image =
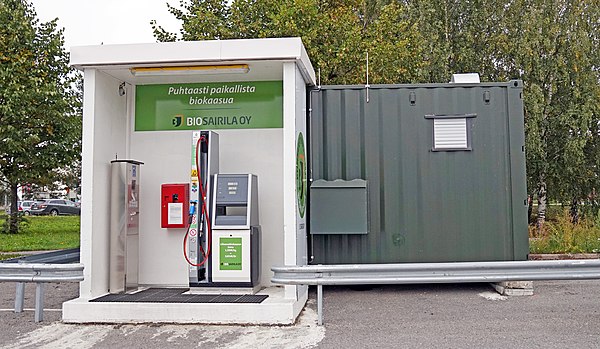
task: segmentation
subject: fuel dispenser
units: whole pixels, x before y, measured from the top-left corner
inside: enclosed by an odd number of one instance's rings
[[[247,287],[255,289],[258,284],[260,269],[260,228],[258,220],[257,176],[250,174],[217,174],[215,177],[212,216],[212,281],[215,286]]]
[[[207,286],[210,282],[209,270],[211,265],[210,250],[210,215],[212,192],[212,185],[215,174],[219,172],[219,135],[211,131],[194,131],[192,137],[192,150],[191,173],[188,224],[187,232],[184,238],[183,254],[188,264],[189,285],[192,287],[197,286]]]
[[[161,227],[166,229],[179,228],[187,229],[183,241],[183,255],[188,265],[189,285],[197,290],[204,288],[242,288],[256,292],[259,283],[260,229],[258,217],[257,176],[250,174],[219,174],[219,135],[211,131],[194,131],[192,138],[191,180],[189,184],[162,184],[161,189]]]

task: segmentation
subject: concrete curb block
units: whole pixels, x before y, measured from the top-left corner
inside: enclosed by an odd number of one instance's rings
[[[507,282],[491,283],[492,287],[501,295],[506,296],[531,296],[534,294],[533,283],[532,281],[513,281]],[[600,259],[600,253],[577,253],[575,254],[529,254],[529,260],[561,260],[596,259]]]
[[[501,295],[508,296],[531,296],[534,294],[533,285],[533,281],[510,281],[508,282],[491,283],[492,287]]]

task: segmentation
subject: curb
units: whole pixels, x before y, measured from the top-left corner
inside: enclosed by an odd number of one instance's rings
[[[574,259],[572,260],[583,259],[600,259],[600,253],[578,253],[570,254],[529,254],[529,260],[569,260]]]

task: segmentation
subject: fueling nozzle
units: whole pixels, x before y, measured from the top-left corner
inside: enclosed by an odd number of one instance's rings
[[[197,201],[195,200],[191,201],[190,200],[189,213],[189,224],[191,224],[193,219],[194,214],[196,213],[196,209]]]

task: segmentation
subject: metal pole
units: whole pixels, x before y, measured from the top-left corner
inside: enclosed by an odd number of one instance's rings
[[[321,326],[323,325],[323,285],[319,284],[318,286],[317,284],[317,303],[318,321],[318,325]]]
[[[43,310],[44,288],[43,283],[36,283],[35,308],[35,322],[39,322],[43,321]]]
[[[365,84],[366,92],[366,102],[369,103],[369,90],[370,86],[369,81],[369,56],[367,51],[366,54],[366,86]]]
[[[23,311],[24,303],[24,290],[25,284],[22,282],[18,282],[16,285],[16,294],[14,311],[15,313],[19,313]]]

